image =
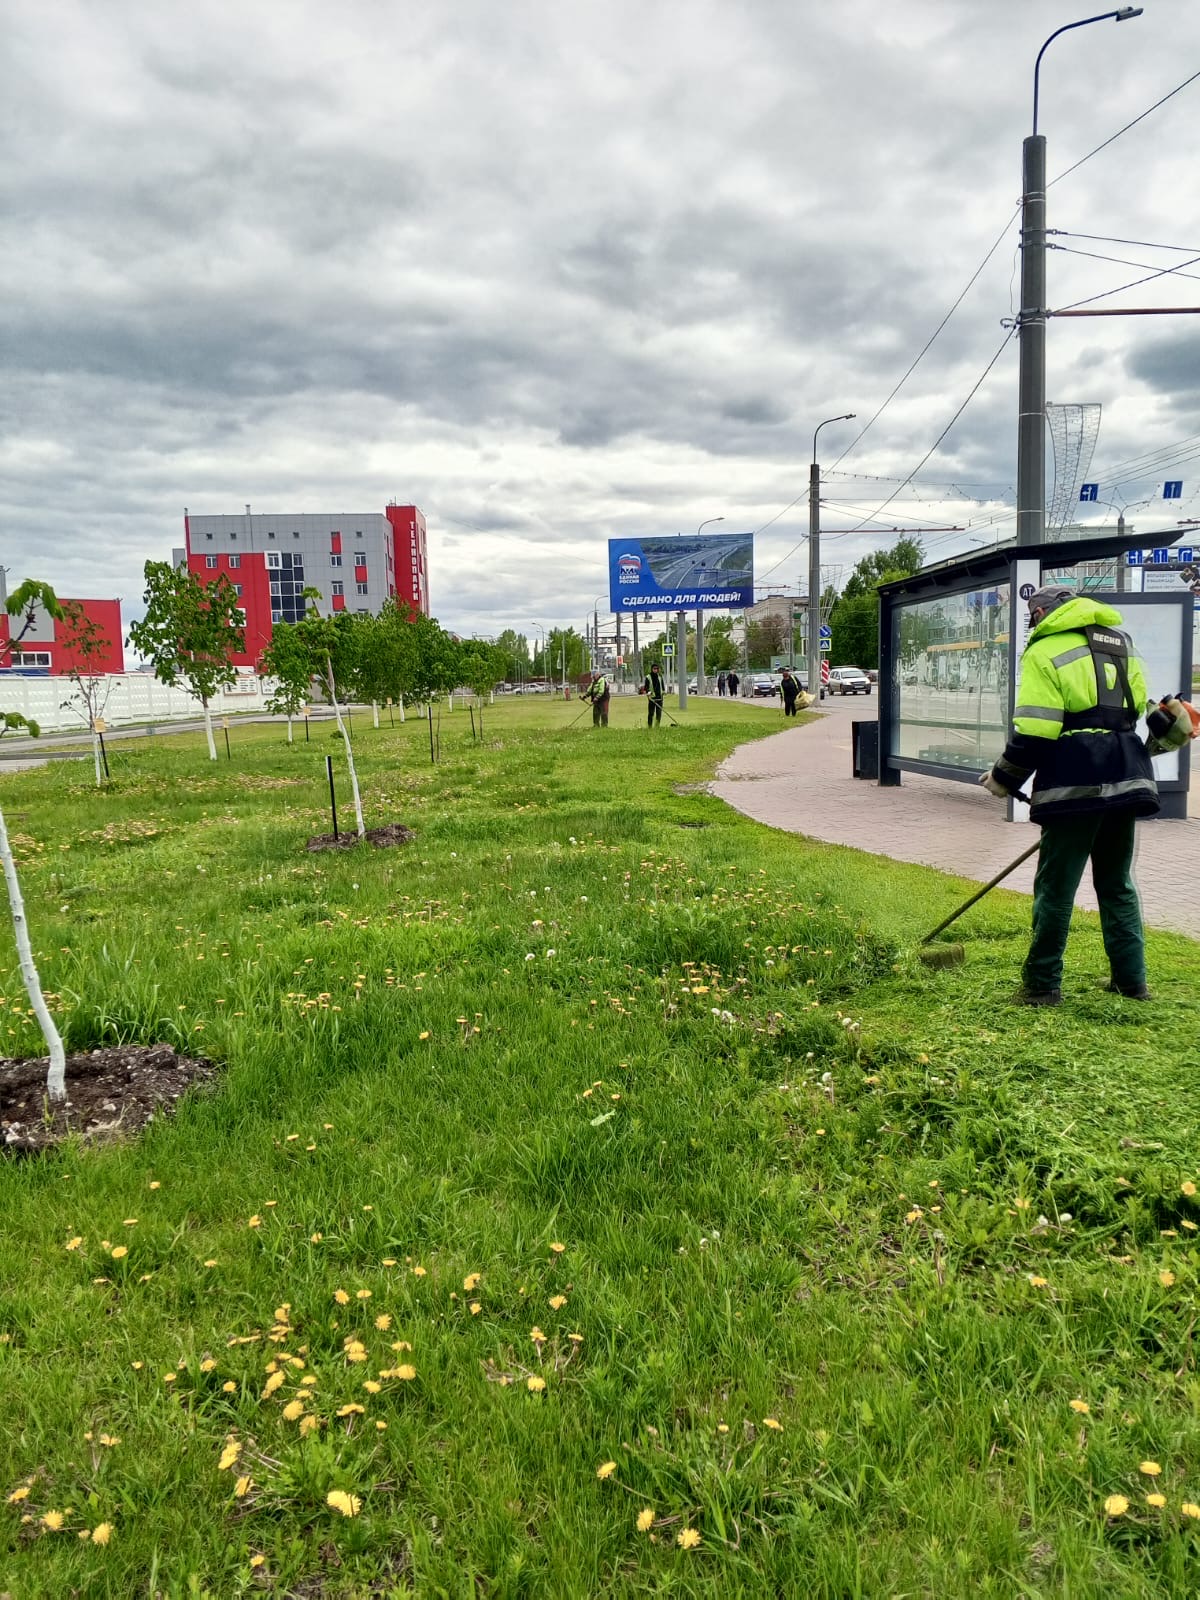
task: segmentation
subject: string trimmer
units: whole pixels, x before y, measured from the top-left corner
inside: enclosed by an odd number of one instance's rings
[[[941,933],[1040,849],[1041,836],[1031,846],[984,885],[921,940],[918,950],[919,959],[926,965],[939,968],[960,965],[965,959],[965,950],[961,943],[946,944],[934,949],[925,948]],[[1013,798],[1029,803],[1027,795],[1017,792]]]

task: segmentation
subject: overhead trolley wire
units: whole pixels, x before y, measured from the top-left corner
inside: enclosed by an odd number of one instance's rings
[[[1200,77],[1200,70],[1198,70],[1162,97],[1069,167],[1059,174],[1047,184],[1047,188],[1053,186],[1077,170],[1090,159],[1108,146]]]

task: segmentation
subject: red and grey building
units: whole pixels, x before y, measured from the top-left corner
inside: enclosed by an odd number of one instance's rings
[[[174,551],[175,561],[209,582],[223,575],[234,585],[245,614],[246,652],[232,658],[236,665],[255,666],[270,639],[274,622],[299,622],[305,611],[304,589],[316,589],[322,612],[358,611],[376,614],[390,598],[428,615],[429,601],[425,518],[416,506],[391,503],[383,513],[250,513],[208,516],[184,515],[185,549]]]
[[[52,618],[40,605],[36,607],[32,623],[25,632],[25,614],[11,618],[0,604],[0,671],[6,676],[18,675],[61,676],[78,669],[89,675],[120,674],[125,671],[120,599],[89,599],[71,600],[59,599],[63,606],[78,606],[99,631],[98,653],[87,661],[80,659],[70,642],[73,631],[69,620]],[[10,652],[9,643],[18,634],[22,634],[19,645]],[[0,572],[0,602],[5,598],[3,576]]]

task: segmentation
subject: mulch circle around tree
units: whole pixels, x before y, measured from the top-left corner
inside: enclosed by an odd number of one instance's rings
[[[66,1101],[50,1102],[45,1091],[49,1058],[0,1059],[0,1149],[12,1153],[31,1153],[52,1148],[72,1134],[89,1140],[134,1137],[157,1117],[170,1115],[187,1089],[214,1079],[219,1069],[210,1061],[178,1055],[172,1047],[132,1045],[102,1048],[66,1057]]]
[[[367,829],[363,840],[379,849],[410,843],[416,836],[412,830],[402,824],[394,823],[377,828]],[[354,830],[337,835],[325,834],[311,837],[306,844],[306,850],[310,852],[330,850],[347,850],[355,848],[360,842],[359,835]]]

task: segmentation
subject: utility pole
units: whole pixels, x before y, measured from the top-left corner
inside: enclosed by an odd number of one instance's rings
[[[1021,306],[1018,323],[1019,365],[1016,544],[1039,544],[1044,540],[1045,508],[1046,203],[1046,139],[1035,132],[1023,141],[1023,187],[1021,209]]]
[[[688,694],[686,662],[686,613],[681,608],[676,615],[676,664],[679,710],[687,710]]]
[[[705,691],[704,668],[704,614],[702,609],[697,609],[696,614],[696,621],[697,693],[702,695]]]
[[[817,459],[817,437],[821,429],[831,422],[854,419],[855,414],[851,413],[827,419],[818,424],[813,436],[813,450],[810,468],[809,497],[809,589],[808,612],[808,691],[819,704],[821,689],[821,658],[820,643],[821,609],[820,526],[820,471]]]

